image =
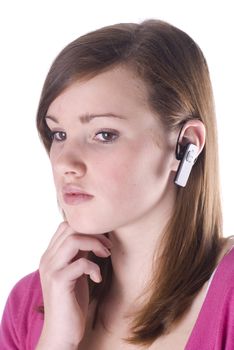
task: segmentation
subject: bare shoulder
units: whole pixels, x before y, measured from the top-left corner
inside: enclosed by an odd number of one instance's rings
[[[224,241],[222,249],[220,253],[219,258],[218,260],[220,261],[224,256],[230,252],[230,251],[234,246],[234,235],[232,236],[231,236],[224,238]]]

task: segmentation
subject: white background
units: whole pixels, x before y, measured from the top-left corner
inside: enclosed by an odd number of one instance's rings
[[[48,0],[32,1],[28,0],[0,1],[0,149],[1,153],[0,164],[1,207],[0,238],[0,315],[9,293],[14,284],[22,277],[38,268],[40,258],[61,219],[57,206],[55,193],[48,158],[38,138],[35,123],[35,116],[42,85],[46,74],[53,59],[64,46],[80,35],[103,26],[120,22],[138,22],[148,18],[157,18],[168,21],[185,31],[197,41],[206,56],[209,65],[214,91],[219,132],[220,163],[225,236],[232,235],[234,231],[232,201],[234,193],[233,177],[234,173],[233,161],[234,117],[233,113],[234,45],[233,35],[234,31],[233,11],[231,1],[170,1],[166,0],[156,1],[100,1]]]

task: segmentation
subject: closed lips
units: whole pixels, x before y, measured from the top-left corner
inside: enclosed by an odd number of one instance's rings
[[[76,187],[72,186],[64,186],[63,189],[63,202],[68,205],[78,205],[82,203],[86,202],[92,199],[93,197],[93,196]]]
[[[88,193],[74,186],[68,185],[67,185],[63,187],[63,194],[74,195],[82,195],[93,196]]]

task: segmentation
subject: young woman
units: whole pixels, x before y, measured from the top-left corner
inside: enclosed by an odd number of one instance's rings
[[[37,117],[38,130],[51,161],[58,200],[64,217],[41,259],[39,270],[25,277],[16,284],[8,299],[2,321],[0,341],[1,349],[74,350],[145,349],[182,350],[234,349],[234,254],[232,237],[224,239],[222,229],[222,219],[220,203],[217,138],[216,124],[211,85],[206,61],[198,45],[184,32],[167,23],[153,19],[139,23],[123,23],[105,27],[85,35],[70,43],[55,59],[46,79],[40,100]]]

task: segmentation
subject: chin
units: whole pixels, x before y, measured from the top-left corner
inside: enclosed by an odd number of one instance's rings
[[[89,219],[91,218],[84,220],[85,219],[75,217],[68,214],[64,214],[64,217],[66,221],[67,221],[69,225],[75,232],[83,234],[91,234],[89,235],[98,234],[103,234],[112,231],[112,229],[107,227],[108,225],[97,223],[95,225],[95,220]]]

